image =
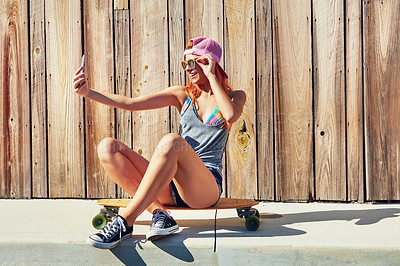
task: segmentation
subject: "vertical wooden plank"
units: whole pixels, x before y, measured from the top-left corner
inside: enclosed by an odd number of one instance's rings
[[[274,155],[273,102],[273,94],[272,79],[273,75],[272,60],[272,39],[271,16],[271,0],[256,0],[256,58],[257,86],[256,90],[257,112],[256,118],[257,120],[257,143],[258,149],[257,153],[258,171],[258,198],[264,200],[275,200],[274,164]]]
[[[132,87],[133,97],[157,92],[168,87],[168,32],[167,3],[164,1],[132,1],[130,2],[131,26],[131,45]],[[168,107],[159,109],[137,112],[133,112],[134,130],[134,149],[140,154],[149,160],[153,153],[160,139],[169,132],[169,114]]]
[[[277,189],[276,193],[278,201],[301,201],[308,200],[314,193],[313,150],[313,137],[312,130],[313,126],[312,103],[312,64],[311,41],[311,2],[299,0],[284,1],[274,0],[272,4],[273,20],[273,29],[274,77],[274,103],[276,124],[275,125],[276,177]]]
[[[32,123],[32,196],[38,198],[48,197],[47,148],[47,113],[46,81],[45,28],[45,8],[43,0],[34,0],[30,2],[30,26],[31,48],[30,52],[31,64],[31,101]]]
[[[169,76],[169,81],[171,86],[184,85],[186,80],[186,75],[185,71],[181,68],[180,62],[183,58],[183,53],[185,46],[185,30],[184,23],[185,25],[184,10],[184,4],[183,0],[169,0],[168,4],[169,30],[169,44],[170,42],[169,51],[170,55],[169,60],[170,64],[169,67],[170,71]],[[170,109],[171,118],[170,116],[171,126],[171,132],[175,133],[179,133],[179,113],[173,106]]]
[[[400,45],[400,1],[364,1],[364,35],[365,75],[365,122],[366,150],[367,200],[400,200],[400,194],[400,110]]]
[[[227,187],[228,197],[249,198],[257,198],[257,173],[256,150],[256,127],[255,108],[256,104],[255,95],[255,41],[254,36],[255,32],[254,11],[254,1],[236,0],[238,1],[225,1],[225,7],[226,21],[224,35],[225,33],[225,42],[226,68],[227,72],[230,77],[230,82],[234,89],[242,90],[246,92],[247,96],[247,101],[244,107],[243,113],[237,122],[232,125],[231,132],[231,136],[228,142],[227,151]]]
[[[130,50],[130,36],[129,25],[130,21],[129,16],[129,10],[115,9],[114,14],[115,56],[115,64],[116,94],[132,97],[131,83]],[[124,110],[118,109],[116,111],[117,139],[124,143],[129,147],[132,147],[132,112]],[[119,187],[117,192],[119,198],[126,198],[130,196],[127,193]]]
[[[85,178],[83,120],[83,100],[74,92],[72,78],[79,66],[82,53],[81,34],[81,8],[79,0],[69,1],[45,1],[46,25],[46,54],[48,97],[48,141],[49,185],[51,198],[64,197],[85,198]]]
[[[86,56],[86,72],[88,76],[88,82],[90,87],[96,90],[114,93],[114,82],[113,37],[113,0],[92,1],[86,0],[84,4],[84,49]],[[106,197],[115,197],[116,191],[116,187],[100,164],[97,153],[101,146],[97,146],[104,137],[114,137],[115,132],[114,109],[104,105],[89,100],[85,101],[86,113],[86,158],[87,180],[87,198]]]
[[[361,10],[362,8],[361,1],[346,0],[346,27],[345,31],[346,39],[346,101],[347,133],[347,165],[348,187],[348,201],[364,201],[364,166],[363,162],[364,158],[363,153],[363,108],[362,65],[362,51],[361,38],[362,34],[361,27]]]
[[[114,9],[119,10],[127,10],[129,7],[129,0],[114,0]]]
[[[321,200],[335,200],[346,201],[346,155],[345,122],[345,91],[344,84],[345,80],[344,63],[344,26],[343,22],[344,10],[343,0],[335,0],[333,1],[313,1],[313,14],[314,22],[313,26],[314,68],[314,85],[315,93],[314,97],[315,107],[315,167],[316,199]]]
[[[185,2],[186,16],[185,20],[186,32],[186,39],[187,41],[192,38],[202,36],[211,38],[218,42],[222,46],[224,46],[223,39],[223,1],[207,0],[187,0]],[[223,57],[220,61],[223,62]]]
[[[16,1],[1,1],[0,6],[0,56],[1,60],[0,69],[0,82],[1,86],[0,101],[0,106],[2,122],[0,124],[0,198],[27,198],[31,197],[31,167],[30,144],[30,97],[29,79],[28,18],[27,1]]]

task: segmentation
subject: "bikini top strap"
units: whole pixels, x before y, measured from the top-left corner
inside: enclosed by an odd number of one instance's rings
[[[184,113],[189,107],[191,105],[192,99],[190,96],[188,96],[185,101],[182,107],[180,115],[181,117]]]

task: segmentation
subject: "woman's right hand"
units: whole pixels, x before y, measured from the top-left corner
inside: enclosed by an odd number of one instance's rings
[[[82,65],[77,71],[75,74],[74,79],[74,91],[80,95],[84,97],[88,95],[89,91],[89,89],[87,83],[87,79],[85,74],[82,70]]]

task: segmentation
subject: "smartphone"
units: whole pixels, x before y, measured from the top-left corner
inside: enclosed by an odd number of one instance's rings
[[[85,71],[84,70],[85,64],[85,55],[83,55],[82,58],[82,65],[81,63],[82,68],[81,72]]]

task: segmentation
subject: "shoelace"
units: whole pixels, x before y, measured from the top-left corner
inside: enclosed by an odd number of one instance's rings
[[[127,231],[127,230],[121,217],[117,216],[118,217],[114,217],[111,223],[108,223],[106,227],[101,231],[100,230],[100,234],[104,235],[107,238],[109,238],[114,234],[119,231],[120,233],[120,239],[122,235],[122,230],[123,232]]]
[[[167,214],[166,214],[162,211],[157,211],[157,213],[155,215],[154,219],[155,219],[153,223],[152,227],[162,227],[166,218],[167,218]]]

